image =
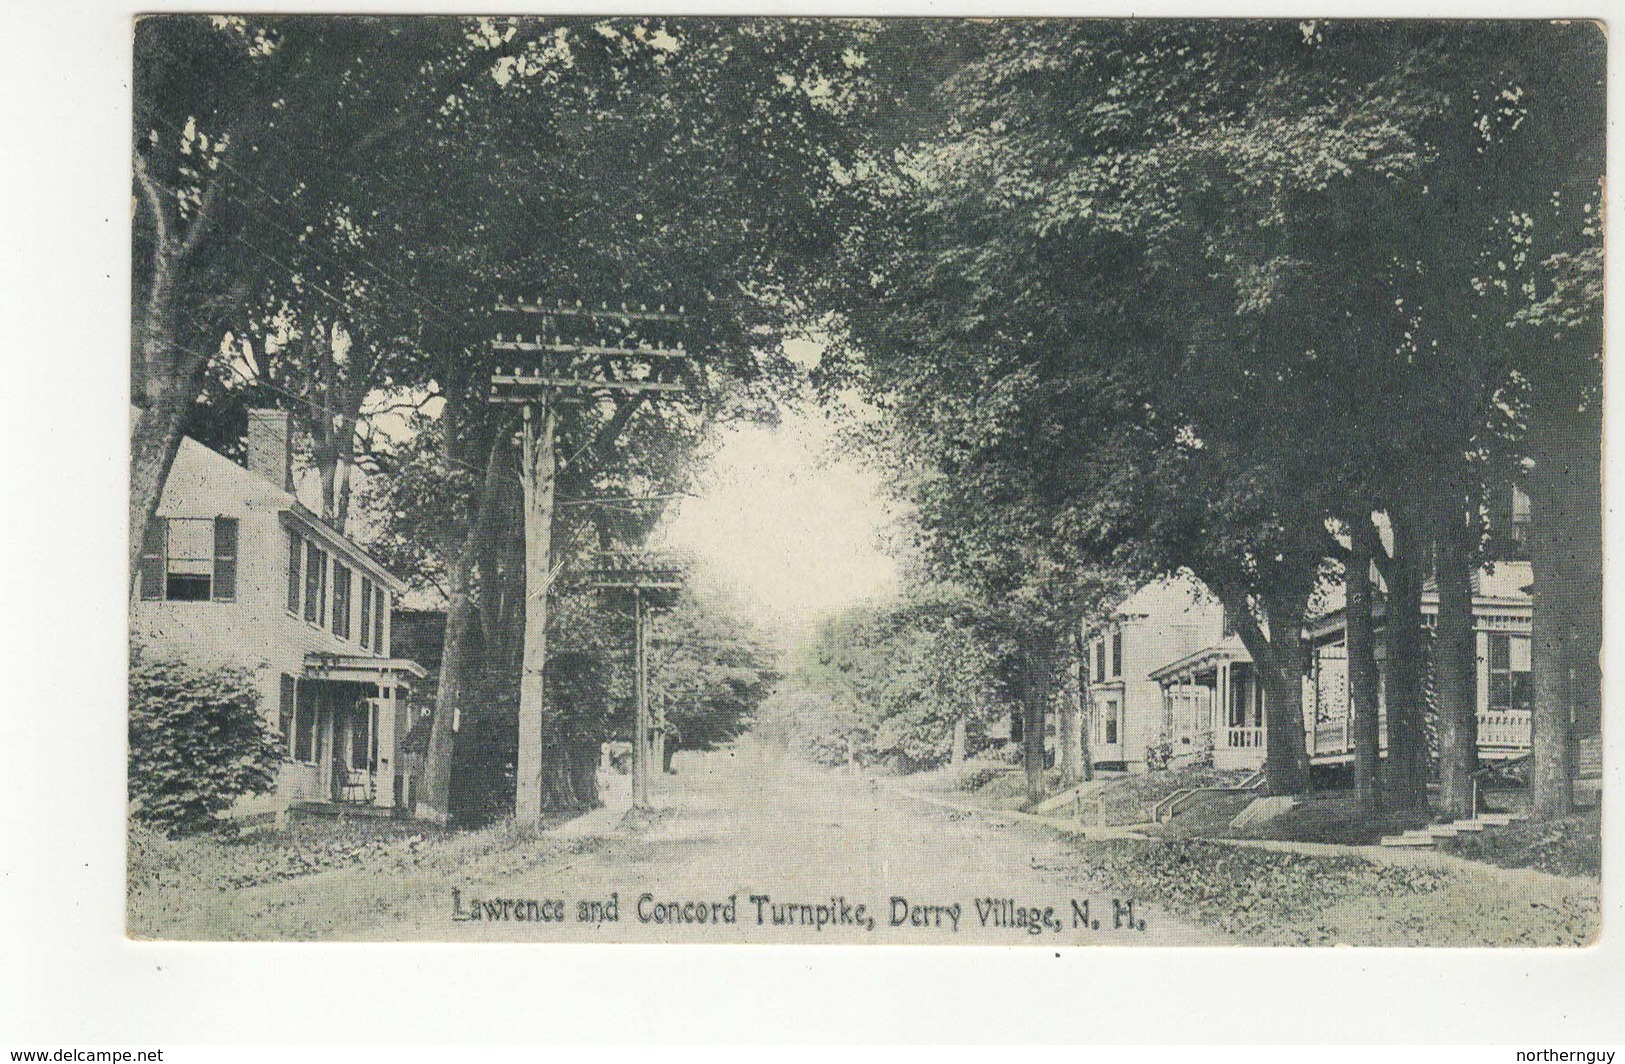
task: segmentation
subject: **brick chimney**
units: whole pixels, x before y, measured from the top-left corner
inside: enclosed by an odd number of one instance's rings
[[[288,412],[274,409],[249,409],[248,415],[247,450],[249,470],[261,476],[286,491],[293,491],[291,456],[290,418]]]

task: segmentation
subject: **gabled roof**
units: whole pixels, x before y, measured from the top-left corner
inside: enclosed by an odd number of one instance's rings
[[[1492,604],[1526,606],[1532,602],[1528,588],[1533,581],[1532,564],[1526,561],[1497,561],[1474,573],[1471,582],[1475,606]],[[1318,624],[1340,616],[1346,607],[1346,586],[1340,581],[1334,584],[1323,584],[1310,610],[1309,619],[1312,624]],[[1438,595],[1436,581],[1430,577],[1424,583],[1422,597],[1425,605],[1436,605]],[[1386,592],[1379,576],[1375,589],[1378,599]]]
[[[1231,635],[1214,645],[1204,648],[1152,671],[1147,674],[1149,679],[1159,681],[1187,671],[1205,671],[1222,661],[1239,662],[1251,662],[1251,657],[1239,635]]]
[[[229,498],[232,502],[251,503],[286,508],[297,502],[292,494],[206,446],[188,437],[183,437],[165,483],[160,502],[160,509],[188,509],[187,503],[196,500],[207,500],[212,503]]]
[[[1181,615],[1211,611],[1219,607],[1217,600],[1203,583],[1187,572],[1182,571],[1171,576],[1159,577],[1126,598],[1110,615],[1115,618],[1144,617],[1156,617],[1178,623],[1174,619]]]
[[[396,594],[404,593],[406,585],[347,536],[299,502],[297,496],[191,438],[183,436],[160,498],[159,513],[164,516],[216,516],[230,513],[239,508],[280,513],[285,522],[300,528],[364,569]]]

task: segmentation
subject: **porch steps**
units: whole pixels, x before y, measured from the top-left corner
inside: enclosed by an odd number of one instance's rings
[[[1481,832],[1491,827],[1503,826],[1525,818],[1521,814],[1503,813],[1482,813],[1473,818],[1408,830],[1399,835],[1383,836],[1379,845],[1387,847],[1409,847],[1432,846],[1437,839],[1454,837],[1460,834]]]

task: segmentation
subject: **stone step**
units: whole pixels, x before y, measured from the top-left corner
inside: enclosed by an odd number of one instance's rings
[[[1485,825],[1492,826],[1504,826],[1515,821],[1521,821],[1527,818],[1523,814],[1515,813],[1480,813],[1474,819]]]
[[[1481,832],[1485,830],[1487,825],[1481,821],[1477,820],[1456,820],[1449,825],[1459,832]]]
[[[1452,824],[1436,824],[1423,829],[1428,835],[1434,838],[1448,838],[1455,837],[1458,833],[1458,829]]]
[[[1387,847],[1413,847],[1432,846],[1434,838],[1425,832],[1418,835],[1408,832],[1403,835],[1395,836],[1385,836],[1380,839],[1380,845]]]

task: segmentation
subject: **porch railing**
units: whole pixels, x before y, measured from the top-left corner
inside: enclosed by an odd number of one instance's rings
[[[1337,720],[1316,722],[1312,730],[1312,753],[1317,754],[1345,753],[1352,747],[1350,721],[1346,718]]]
[[[1499,710],[1477,714],[1478,741],[1481,746],[1527,748],[1531,746],[1531,713],[1526,710]]]
[[[1241,727],[1231,726],[1223,729],[1225,747],[1229,749],[1256,749],[1263,748],[1265,729],[1261,727]]]

